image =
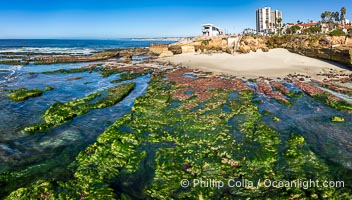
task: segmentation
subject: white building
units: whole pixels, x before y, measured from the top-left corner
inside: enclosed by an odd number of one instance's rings
[[[349,19],[344,19],[343,21],[342,19],[342,24],[347,25],[349,25],[351,23]]]
[[[212,24],[205,24],[203,25],[202,26],[202,30],[203,36],[212,36],[223,35],[224,33],[222,29]]]
[[[281,27],[282,25],[282,12],[277,10],[273,10],[273,12],[270,7],[263,7],[265,8],[261,8],[256,11],[256,29],[258,33],[263,33],[276,32],[277,28]],[[278,19],[281,19],[281,21],[279,24]]]

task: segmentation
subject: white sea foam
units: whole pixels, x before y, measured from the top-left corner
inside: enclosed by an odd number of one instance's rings
[[[18,72],[16,76],[16,72],[20,70],[23,66],[21,65],[13,65],[8,68],[0,68],[0,69],[2,73],[6,73],[6,75],[1,78],[0,79],[0,84],[3,83],[16,79],[18,74]]]
[[[96,50],[89,48],[71,48],[53,47],[20,47],[18,48],[0,48],[0,53],[10,52],[13,53],[28,53],[26,52],[35,53],[60,53],[79,54],[90,54]]]

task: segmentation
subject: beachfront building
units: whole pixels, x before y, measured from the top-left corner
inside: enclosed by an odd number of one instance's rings
[[[282,28],[282,33],[284,34],[288,34],[289,31],[288,31],[291,27],[295,25],[294,23],[287,23],[283,25]]]
[[[276,33],[279,27],[280,28],[282,25],[282,12],[278,10],[271,10],[271,8],[269,7],[265,7],[263,8],[259,8],[256,12],[256,29],[258,33]]]
[[[321,27],[321,25],[317,22],[309,22],[311,23],[306,23],[298,24],[296,25],[300,27],[300,30],[296,33],[302,34],[300,33],[304,33],[304,30],[309,29],[315,27]],[[316,32],[314,33],[318,33],[320,32]]]
[[[203,36],[214,36],[223,35],[224,33],[224,31],[220,28],[212,24],[206,24],[202,25],[202,30]]]
[[[320,22],[316,22],[310,21],[312,22],[306,23],[301,22],[296,24],[294,23],[286,23],[283,27],[282,32],[285,34],[292,34],[293,32],[292,27],[294,26],[298,27],[295,31],[294,33],[299,34],[307,34],[314,33],[312,34],[324,33],[326,32],[325,25]]]
[[[340,23],[342,24],[339,24],[339,28],[343,31],[346,33],[344,34],[348,34],[350,29],[351,30],[352,30],[352,26],[350,25],[344,24]]]

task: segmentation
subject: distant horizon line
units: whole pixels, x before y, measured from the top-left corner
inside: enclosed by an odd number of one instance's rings
[[[165,36],[167,37],[130,37],[112,38],[0,38],[0,40],[147,40],[170,39],[175,39],[184,38],[195,37],[193,36],[181,36],[169,37]]]

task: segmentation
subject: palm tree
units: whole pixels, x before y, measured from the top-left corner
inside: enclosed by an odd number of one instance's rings
[[[337,22],[340,21],[339,12],[337,11],[335,12],[333,12],[333,16],[335,21]]]
[[[278,18],[277,21],[277,23],[279,27],[279,31],[278,32],[280,36],[281,28],[282,18]]]
[[[333,29],[335,25],[334,21],[336,14],[335,12],[327,11],[326,11],[323,13],[325,17],[324,20],[324,22],[327,22],[328,24],[329,29]]]
[[[341,11],[340,17],[340,21],[344,21],[345,20],[346,8],[344,7],[342,7],[340,11]]]
[[[269,21],[267,19],[265,22],[266,26],[266,30],[268,30]]]
[[[324,12],[321,14],[322,22],[325,22],[326,14],[326,12]]]
[[[327,18],[328,16],[328,22],[333,22],[333,12],[329,11],[324,11],[326,12],[325,16],[326,15]]]

